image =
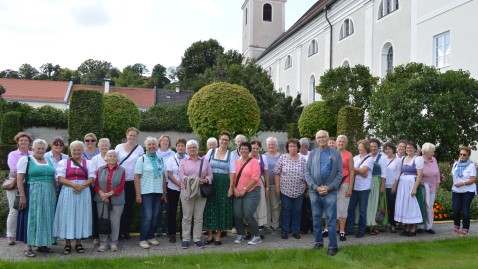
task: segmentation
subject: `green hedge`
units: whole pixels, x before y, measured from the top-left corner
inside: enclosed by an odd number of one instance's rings
[[[109,138],[112,145],[118,145],[125,136],[126,130],[131,127],[139,128],[141,120],[140,112],[137,106],[130,98],[123,94],[117,93],[104,94],[104,104],[103,117],[104,121],[103,132],[103,136]]]
[[[38,108],[34,108],[27,104],[22,103],[15,101],[2,101],[2,107],[4,112],[12,111],[16,111],[21,113],[20,122],[24,128],[35,127],[45,127],[64,128],[68,128],[68,111],[52,107],[53,106],[47,105]]]
[[[298,123],[289,123],[287,126],[287,131],[288,137],[289,139],[294,138],[300,139],[300,133],[298,127]]]
[[[15,144],[14,140],[13,139],[15,135],[23,130],[23,128],[20,122],[21,114],[20,112],[12,111],[8,111],[10,112],[6,112],[3,116],[3,121],[1,133],[1,139],[2,143],[7,144]]]
[[[150,131],[154,132],[163,131],[191,132],[193,131],[189,123],[189,117],[187,114],[188,105],[186,102],[185,104],[171,105],[161,105],[157,104],[144,112],[141,113],[141,121],[140,130],[145,131]]]
[[[103,95],[101,92],[94,90],[77,90],[73,91],[70,103],[70,108],[68,116],[68,133],[69,141],[79,140],[82,141],[86,133],[94,133],[99,138],[103,137],[103,99]]]
[[[348,140],[347,149],[353,153],[353,155],[358,154],[358,150],[356,144],[356,142],[365,137],[363,125],[364,121],[364,112],[362,108],[355,107],[349,106],[345,106],[340,109],[338,113],[337,126],[337,134],[347,136]]]
[[[336,136],[337,126],[337,115],[335,115],[325,101],[317,101],[306,106],[303,111],[299,119],[298,126],[300,133],[301,137],[307,137],[311,139],[315,139],[315,134],[320,130],[327,130],[330,136]]]

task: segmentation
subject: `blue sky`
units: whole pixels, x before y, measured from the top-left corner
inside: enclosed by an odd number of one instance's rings
[[[221,45],[227,49],[241,50],[242,0],[83,0],[79,1],[69,0],[0,0],[0,70],[9,69],[17,70],[21,64],[28,63],[38,69],[42,64],[49,62],[75,70],[81,63],[88,59],[103,60],[108,61],[120,69],[135,63],[143,63],[151,70],[154,65],[159,63],[166,67],[179,65],[184,52],[193,42],[213,38],[218,40]],[[286,4],[286,30],[317,1],[317,0],[288,0]]]

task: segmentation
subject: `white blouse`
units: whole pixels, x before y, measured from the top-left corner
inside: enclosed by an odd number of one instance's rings
[[[464,169],[463,174],[461,177],[455,178],[455,177],[454,173],[457,168],[456,162],[453,166],[452,170],[453,180],[453,184],[452,191],[458,193],[472,192],[476,193],[477,189],[476,188],[476,184],[474,183],[470,185],[459,187],[458,188],[454,186],[454,185],[458,183],[462,183],[468,181],[472,176],[476,177],[477,173],[476,168],[473,162],[472,162]]]
[[[355,176],[354,190],[358,191],[369,190],[371,187],[372,172],[374,164],[374,158],[372,157],[368,157],[362,164],[362,159],[360,155],[356,155],[353,159],[354,163],[354,168],[360,168],[365,166],[369,168],[369,170],[366,177],[362,177],[360,174],[356,173]]]

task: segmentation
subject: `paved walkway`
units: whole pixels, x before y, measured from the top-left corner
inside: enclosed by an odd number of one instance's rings
[[[280,235],[275,236],[267,235],[261,244],[254,246],[249,246],[245,240],[242,244],[234,244],[235,235],[230,235],[222,239],[222,246],[208,246],[202,250],[192,245],[186,250],[182,250],[180,239],[174,244],[169,243],[165,236],[159,239],[161,245],[153,246],[147,250],[139,248],[139,240],[138,236],[134,236],[129,240],[120,241],[119,247],[119,251],[112,253],[109,249],[102,253],[97,251],[98,246],[94,246],[91,239],[82,241],[87,252],[79,254],[74,251],[69,255],[63,255],[62,250],[64,246],[64,241],[58,241],[58,245],[52,247],[55,252],[51,254],[37,253],[37,257],[33,258],[27,258],[23,256],[24,243],[18,243],[14,246],[8,246],[4,238],[0,238],[0,258],[6,260],[22,261],[27,259],[44,260],[52,258],[60,259],[79,258],[111,258],[128,256],[129,257],[142,257],[197,253],[230,252],[236,252],[251,251],[259,249],[283,249],[302,248],[307,249],[312,248],[314,241],[313,235],[309,233],[305,235],[301,234],[302,238],[298,240],[290,236],[288,240],[281,239]],[[433,235],[427,233],[419,234],[414,237],[408,237],[400,236],[399,233],[393,234],[389,232],[381,233],[375,236],[366,234],[363,238],[358,239],[353,236],[348,236],[346,242],[339,242],[339,247],[350,245],[396,242],[428,241],[458,237],[451,233],[452,222],[434,224],[434,229],[437,233]],[[472,222],[470,236],[477,236],[478,222]],[[326,237],[325,244],[327,246],[328,240]]]

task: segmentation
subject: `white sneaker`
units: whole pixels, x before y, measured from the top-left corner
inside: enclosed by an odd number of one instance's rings
[[[231,231],[232,234],[237,234],[237,232],[236,228],[233,227]]]
[[[147,241],[140,241],[139,245],[140,245],[141,248],[145,249],[149,249],[150,247],[150,246]]]
[[[94,238],[93,242],[95,246],[96,245],[99,245],[100,244],[100,240],[98,238]]]
[[[108,248],[105,246],[99,246],[98,248],[98,252],[103,252]]]
[[[111,247],[110,247],[112,252],[114,252],[118,251],[118,247],[115,245],[111,245]]]
[[[146,241],[152,245],[157,246],[161,243],[156,239],[154,238]]]
[[[234,243],[239,244],[244,240],[243,236],[242,235],[238,235],[236,241],[235,239]]]
[[[253,236],[253,238],[247,243],[250,245],[256,245],[262,242],[261,237],[259,236]]]

